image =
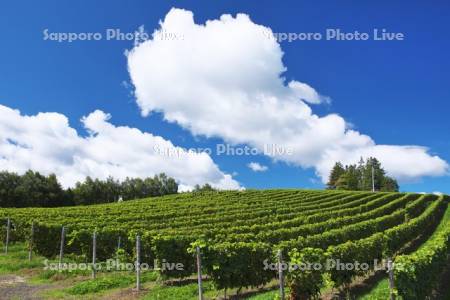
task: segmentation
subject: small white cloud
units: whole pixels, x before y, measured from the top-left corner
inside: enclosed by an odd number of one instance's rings
[[[290,81],[288,85],[289,87],[294,93],[298,98],[306,102],[313,104],[328,103],[328,105],[331,101],[330,97],[320,95],[315,89],[308,85],[308,84],[297,81]]]
[[[250,162],[250,163],[246,165],[253,171],[256,172],[264,172],[268,170],[268,167],[260,164],[256,162]]]
[[[439,196],[443,195],[443,193],[438,191],[434,191],[432,194]]]

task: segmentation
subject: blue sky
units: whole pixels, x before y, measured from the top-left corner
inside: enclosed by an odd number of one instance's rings
[[[43,40],[43,29],[55,32],[104,32],[108,28],[117,28],[124,32],[132,32],[142,25],[150,32],[159,27],[158,23],[174,7],[192,11],[197,24],[228,14],[244,13],[249,15],[253,22],[270,28],[275,32],[323,32],[328,28],[340,28],[346,32],[371,32],[375,28],[404,33],[405,41],[308,41],[282,42],[283,63],[287,70],[283,75],[288,80],[296,80],[306,83],[333,100],[328,104],[310,105],[315,114],[322,116],[336,112],[358,131],[369,136],[379,144],[426,146],[430,155],[437,155],[444,161],[450,161],[450,125],[448,121],[450,92],[449,24],[450,4],[444,1],[429,3],[422,1],[380,1],[372,4],[366,3],[319,1],[213,1],[176,1],[95,1],[42,1],[38,3],[22,1],[9,1],[0,3],[0,104],[18,110],[24,115],[35,115],[40,112],[56,112],[66,116],[79,135],[88,135],[79,119],[98,109],[112,115],[110,122],[116,126],[128,126],[158,135],[180,147],[213,147],[224,140],[219,136],[208,138],[202,135],[195,136],[188,128],[163,120],[164,112],[156,113],[144,118],[131,92],[132,88],[124,86],[124,82],[131,84],[125,51],[133,48],[133,41],[92,41],[64,43]],[[212,154],[212,158],[222,172],[229,174],[243,186],[254,188],[299,187],[319,188],[323,186],[313,168],[304,168],[283,162],[275,162],[270,158],[262,155],[255,157],[220,156]],[[423,176],[401,184],[401,190],[424,192],[440,191],[450,194],[450,176],[444,175],[435,177]],[[249,162],[257,162],[268,167],[266,172],[255,172],[246,167]]]

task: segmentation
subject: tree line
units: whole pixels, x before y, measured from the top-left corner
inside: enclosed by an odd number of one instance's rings
[[[46,176],[30,170],[22,175],[16,173],[5,171],[0,172],[0,207],[53,207],[77,205],[85,205],[114,202],[121,200],[128,200],[140,198],[173,194],[178,192],[178,183],[172,178],[163,173],[143,179],[139,178],[126,178],[123,182],[110,177],[105,180],[93,179],[89,176],[82,182],[77,182],[74,188],[64,189],[58,181],[56,175],[52,174]]]
[[[371,157],[365,160],[361,158],[358,164],[343,166],[342,162],[337,162],[331,170],[327,186],[328,189],[348,190],[359,190],[363,191],[365,190],[369,191],[374,187],[376,191],[389,191],[396,192],[399,190],[399,186],[397,182],[394,178],[387,176],[385,171],[382,167],[380,162],[375,158]]]

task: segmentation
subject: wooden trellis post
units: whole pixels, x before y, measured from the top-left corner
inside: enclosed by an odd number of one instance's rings
[[[282,251],[280,250],[278,250],[278,267],[279,283],[279,287],[280,299],[283,300],[285,299],[284,282],[283,269],[282,262],[283,264],[282,255]]]
[[[65,228],[66,227],[62,226],[61,235],[60,245],[59,262],[59,266],[58,264],[59,269],[61,269],[62,263],[64,252],[65,234]]]
[[[390,295],[390,300],[395,300],[395,296],[394,289],[395,288],[394,281],[394,276],[393,263],[392,258],[388,258],[388,271]]]
[[[93,236],[92,259],[92,279],[95,279],[96,277],[96,254],[97,238],[96,231],[93,232]]]
[[[202,279],[202,274],[201,267],[202,269],[201,260],[200,248],[197,245],[196,250],[196,260],[197,264],[198,282],[198,298],[199,300],[203,300],[203,296]]]
[[[6,236],[5,247],[5,254],[9,253],[8,252],[8,248],[10,236],[10,232],[11,222],[9,217],[7,220]]]
[[[34,221],[31,226],[30,240],[29,243],[29,251],[28,258],[30,262],[32,259],[32,255],[34,239]]]
[[[140,237],[138,234],[136,237],[136,290],[139,291],[140,291],[141,286],[140,285],[140,252],[141,244]]]

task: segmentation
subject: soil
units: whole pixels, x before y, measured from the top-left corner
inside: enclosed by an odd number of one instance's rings
[[[32,285],[26,282],[25,278],[20,276],[12,275],[4,275],[0,277],[0,300],[18,299],[23,300],[34,299],[41,299],[37,294],[42,291],[51,287],[47,285]]]

